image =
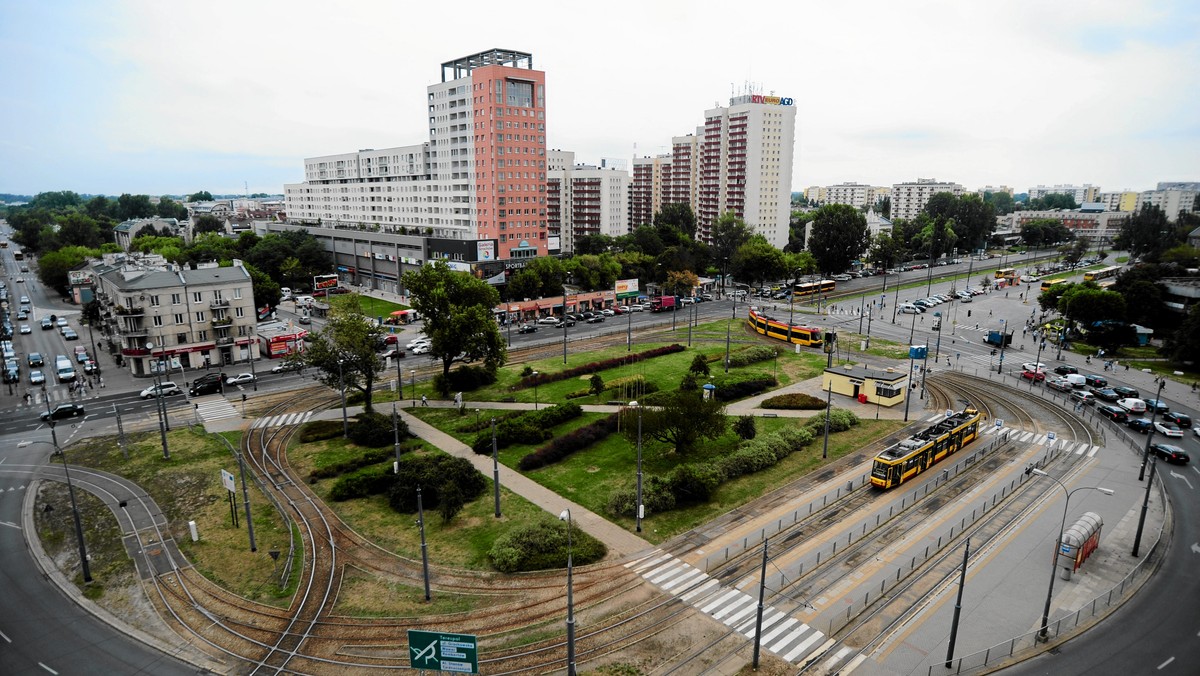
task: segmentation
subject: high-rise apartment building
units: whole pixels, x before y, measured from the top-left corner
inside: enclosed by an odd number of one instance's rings
[[[546,134],[545,73],[534,69],[531,53],[494,49],[442,63],[441,81],[427,87],[428,142],[417,145],[306,159],[304,183],[285,185],[286,214],[291,221],[337,225],[377,225],[381,230],[400,232],[414,230],[442,239],[476,243],[475,253],[462,253],[472,248],[443,247],[446,257],[480,260],[532,258],[549,252],[546,206]]]
[[[673,138],[669,170],[664,157],[656,167],[643,160],[634,164],[635,188],[631,195],[630,213],[639,215],[630,222],[637,226],[646,213],[654,214],[662,205],[680,203],[690,205],[696,217],[698,238],[708,240],[715,219],[730,210],[744,220],[750,228],[781,248],[787,243],[790,216],[791,180],[796,111],[791,98],[745,94],[731,98],[728,107],[718,107],[705,111],[704,124],[693,134]],[[661,202],[653,203],[653,180],[656,175],[661,182]],[[648,177],[639,182],[639,169]]]
[[[891,193],[891,206],[890,215],[892,219],[912,219],[917,217],[933,195],[943,192],[949,192],[956,196],[961,196],[965,190],[960,184],[945,182],[940,182],[935,179],[919,179],[915,182],[894,184]]]
[[[628,172],[603,162],[599,165],[575,164],[573,152],[550,150],[549,155],[549,170],[547,180],[547,220],[551,238],[558,236],[562,252],[574,252],[577,238],[599,234],[615,237],[627,234],[630,230],[628,218],[629,209],[628,204],[631,183]]]
[[[1197,208],[1196,200],[1199,193],[1193,190],[1166,189],[1160,190],[1145,191],[1139,194],[1137,210],[1149,205],[1159,207],[1170,221],[1176,221],[1182,212],[1190,212]]]
[[[653,157],[634,158],[632,164],[632,174],[629,198],[629,226],[634,229],[640,225],[652,223],[654,214],[661,210],[666,193],[671,183],[672,155],[661,155]]]
[[[1050,187],[1039,185],[1028,190],[1029,199],[1037,199],[1052,194],[1070,195],[1078,205],[1087,202],[1096,202],[1100,187],[1089,184],[1078,186],[1064,184]]]
[[[1097,195],[1097,202],[1103,204],[1106,211],[1114,211],[1131,212],[1135,211],[1138,203],[1139,194],[1138,192],[1126,190],[1127,191],[1102,192]]]
[[[868,185],[852,183],[844,183],[839,185],[827,186],[824,191],[825,197],[823,204],[839,204],[848,205],[861,209],[869,207],[887,196],[888,190],[884,188],[878,188]]]

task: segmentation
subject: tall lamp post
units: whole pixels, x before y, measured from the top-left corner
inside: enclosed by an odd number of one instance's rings
[[[567,321],[568,317],[567,304],[567,290],[566,285],[571,279],[570,273],[567,274],[567,280],[563,285],[563,311],[562,318],[563,340],[563,360],[564,366],[567,362],[568,344],[568,325]]]
[[[165,404],[162,393],[162,388],[156,371],[154,379],[156,394],[156,411],[159,417],[159,426],[164,459],[170,459],[169,450],[166,433],[167,427]],[[146,348],[150,354],[151,360],[150,364],[153,364],[153,343],[147,341]]]
[[[252,380],[253,391],[258,392],[255,365],[255,357],[254,352],[257,341],[255,333],[251,332],[247,346],[248,360],[250,364]]]
[[[1150,425],[1147,431],[1147,439],[1139,472],[1138,479],[1140,481],[1144,480],[1146,464],[1150,456],[1150,448],[1153,435],[1155,430],[1154,425],[1155,418],[1159,407],[1158,405],[1161,400],[1161,393],[1165,385],[1165,378],[1160,381],[1156,392],[1155,401],[1155,405],[1151,412]]]
[[[414,368],[410,370],[412,393],[413,403],[413,407],[416,408],[416,393],[415,378],[416,372]]]
[[[1048,622],[1051,605],[1054,582],[1058,567],[1058,560],[1062,544],[1063,534],[1071,497],[1074,493],[1085,490],[1095,490],[1110,496],[1114,494],[1113,490],[1102,487],[1080,487],[1069,491],[1060,480],[1039,469],[1034,468],[1031,473],[1053,480],[1063,490],[1066,496],[1063,515],[1052,561],[1052,570],[1039,633],[1040,640],[1046,640],[1048,633]]]
[[[1000,347],[999,362],[997,368],[997,374],[1002,373],[1003,363],[1006,346],[1008,342],[1006,319],[1000,319],[1001,327],[1001,335],[1000,339],[1001,343]]]
[[[642,499],[643,478],[642,463],[642,408],[636,400],[629,402],[629,406],[637,408],[638,414],[638,420],[636,454],[637,469],[636,474],[636,532],[642,532],[642,521],[644,509]]]
[[[559,518],[567,522],[568,551],[567,572],[567,617],[566,621],[567,639],[567,676],[577,676],[575,653],[575,624],[573,608],[573,558],[572,535],[572,523],[570,509],[565,509],[560,513]]]
[[[83,579],[85,583],[91,583],[93,579],[90,572],[90,567],[83,532],[80,515],[71,478],[63,449],[59,447],[55,436],[54,443],[43,441],[32,441],[27,443],[39,443],[52,445],[61,460],[68,489],[73,515],[74,524],[79,550]],[[52,434],[54,436],[54,423],[51,419],[50,423]]]
[[[538,383],[537,379],[539,372],[534,370],[530,376],[534,379],[535,401],[535,411],[538,410]]]
[[[345,360],[339,357],[338,361],[339,373],[339,386],[341,398],[343,425],[343,437],[348,439],[348,420],[346,404],[345,388],[343,366]]]

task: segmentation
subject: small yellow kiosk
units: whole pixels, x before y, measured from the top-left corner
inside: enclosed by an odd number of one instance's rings
[[[822,390],[854,398],[860,403],[872,403],[887,407],[902,403],[905,397],[909,380],[903,370],[891,369],[881,370],[848,364],[824,369]]]

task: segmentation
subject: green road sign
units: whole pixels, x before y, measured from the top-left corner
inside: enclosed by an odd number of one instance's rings
[[[411,668],[463,673],[478,673],[477,639],[475,635],[470,635],[412,630],[408,630]]]

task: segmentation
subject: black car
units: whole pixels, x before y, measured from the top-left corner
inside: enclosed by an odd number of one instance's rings
[[[1092,387],[1104,388],[1107,387],[1107,380],[1101,376],[1093,374],[1089,374],[1085,375],[1085,384]]]
[[[28,355],[28,365],[31,367],[39,367],[44,366],[44,359],[41,354],[37,352],[33,352]]]
[[[40,415],[41,420],[45,421],[58,420],[67,418],[76,417],[84,415],[84,408],[82,405],[71,403],[58,404],[54,409],[44,412]]]
[[[1060,375],[1069,375],[1078,373],[1078,369],[1075,367],[1067,365],[1060,365],[1054,369],[1054,372]]]
[[[1127,423],[1127,426],[1132,430],[1145,434],[1149,432],[1153,427],[1153,425],[1149,419],[1143,418],[1130,418]]]
[[[518,332],[520,334],[533,333],[537,331],[537,326],[533,324],[524,324],[519,327]]]
[[[1116,406],[1105,405],[1096,407],[1096,411],[1101,415],[1117,423],[1128,423],[1128,415],[1124,410]]]
[[[1169,463],[1186,464],[1190,461],[1190,457],[1184,449],[1170,444],[1155,443],[1150,446],[1151,453]]]
[[[1163,414],[1163,419],[1166,421],[1171,422],[1182,428],[1190,428],[1193,424],[1189,415],[1178,412],[1171,411]]]
[[[1111,388],[1122,398],[1134,398],[1136,399],[1141,398],[1138,390],[1130,387],[1120,386]]]
[[[43,317],[40,321],[41,328],[44,330],[48,330],[52,329],[54,325],[52,320],[48,317]]]
[[[1107,401],[1114,402],[1122,398],[1116,391],[1110,388],[1092,388],[1091,391],[1097,398]]]
[[[600,323],[604,321],[604,315],[596,313],[586,319],[586,323]]]
[[[571,318],[566,318],[561,320],[555,324],[555,328],[559,328],[572,327],[576,325],[576,321]]]

